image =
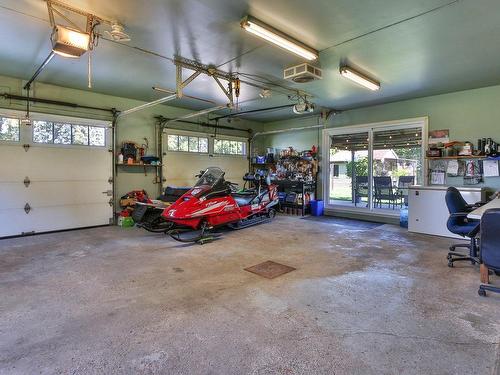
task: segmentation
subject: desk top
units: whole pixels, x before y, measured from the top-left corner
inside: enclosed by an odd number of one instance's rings
[[[490,201],[484,205],[474,210],[467,215],[468,218],[473,219],[481,219],[482,216],[485,211],[489,209],[496,208],[500,208],[500,199],[498,198],[494,198],[494,199]]]

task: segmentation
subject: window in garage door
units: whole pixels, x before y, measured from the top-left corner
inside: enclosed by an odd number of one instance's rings
[[[110,145],[109,126],[107,122],[50,115],[32,114],[32,127],[20,123],[23,113],[10,112],[4,114],[0,113],[0,159],[5,160],[14,160],[16,163],[2,163],[0,169],[0,193],[4,199],[0,209],[0,237],[8,236],[109,224],[113,213],[109,202],[112,197],[112,154],[109,150]],[[26,151],[23,147],[26,143],[30,146]]]
[[[0,141],[6,141],[19,142],[20,136],[20,120],[16,118],[0,117]]]

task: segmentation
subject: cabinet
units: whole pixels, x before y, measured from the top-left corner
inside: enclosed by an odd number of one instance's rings
[[[442,236],[456,238],[462,238],[449,232],[446,225],[449,215],[448,209],[446,205],[445,198],[447,187],[443,186],[412,186],[409,188],[408,205],[408,230],[412,232]],[[466,201],[470,204],[485,200],[486,196],[486,188],[457,187]]]

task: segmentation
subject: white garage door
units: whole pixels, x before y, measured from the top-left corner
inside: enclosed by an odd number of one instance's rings
[[[225,179],[234,183],[243,184],[243,175],[248,172],[247,143],[246,138],[221,136],[220,138],[214,138],[206,134],[167,129],[163,135],[163,150],[164,154],[163,165],[164,186],[193,186],[197,179],[195,176],[201,171],[213,166],[221,168],[225,173]]]
[[[112,198],[112,154],[109,150],[110,142],[110,133],[109,124],[92,120],[72,119],[64,117],[33,114],[31,127],[20,123],[21,115],[0,112],[0,192],[1,199],[0,210],[0,237],[85,227],[109,224],[113,209],[109,203]]]

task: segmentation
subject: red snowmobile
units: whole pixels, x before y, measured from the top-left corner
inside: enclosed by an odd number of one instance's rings
[[[210,241],[221,235],[213,232],[214,228],[225,226],[235,229],[239,229],[269,221],[275,217],[278,200],[277,186],[270,183],[269,179],[260,174],[246,174],[243,180],[253,182],[254,188],[241,191],[234,192],[235,185],[225,180],[223,171],[216,167],[210,167],[203,172],[195,186],[183,195],[172,205],[164,209],[160,221],[151,226],[145,224],[141,226],[150,231],[166,233],[176,240],[183,242],[194,242],[202,244]]]

